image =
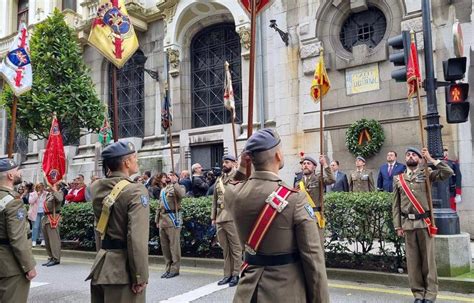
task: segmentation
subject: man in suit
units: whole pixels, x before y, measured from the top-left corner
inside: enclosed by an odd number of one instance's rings
[[[326,186],[326,191],[329,192],[349,192],[349,185],[347,177],[347,175],[343,172],[339,170],[339,162],[338,160],[334,160],[330,163],[330,167],[333,173],[335,179],[335,183]]]
[[[404,172],[406,168],[404,164],[397,162],[397,153],[394,151],[389,151],[386,156],[387,162],[380,167],[378,176],[377,185],[377,190],[381,191],[392,192],[393,190],[393,177]]]
[[[456,204],[462,201],[461,197],[462,191],[462,177],[458,161],[456,160],[451,160],[447,157],[449,156],[447,147],[444,147],[444,160],[447,164],[455,173],[449,178],[449,191],[450,197],[449,195],[450,206],[455,212],[457,208]]]
[[[367,161],[362,157],[358,155],[355,162],[356,166],[356,170],[352,171],[350,176],[349,185],[350,191],[355,192],[369,192],[374,191],[374,183],[372,171],[368,171],[365,167]]]

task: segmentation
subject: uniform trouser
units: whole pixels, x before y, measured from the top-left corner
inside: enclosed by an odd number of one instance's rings
[[[435,300],[438,292],[437,270],[435,260],[435,255],[434,238],[430,237],[426,228],[421,229],[407,230],[405,232],[405,245],[409,283],[412,293],[416,299],[427,299],[433,301]]]
[[[13,276],[0,278],[0,302],[5,303],[26,303],[27,301],[29,291],[30,287],[30,281],[26,279],[25,275],[20,274]]]
[[[223,250],[224,262],[224,277],[239,276],[240,267],[242,262],[242,250],[236,230],[235,226],[233,221],[228,221],[226,222],[221,222],[217,223],[217,237],[220,244]]]
[[[101,284],[93,285],[91,282],[91,303],[109,303],[107,302],[116,303],[139,303],[146,302],[146,294],[145,290],[139,294],[134,294],[131,289],[131,284],[117,284],[119,285],[111,284]]]
[[[319,235],[320,238],[321,248],[324,254],[325,249],[325,245],[324,247],[325,241],[325,228],[320,228],[317,224],[318,223],[316,223]]]
[[[160,239],[160,243],[165,261],[165,271],[172,273],[179,273],[180,265],[181,254],[180,237],[181,228],[168,227],[166,228],[160,228],[159,233]]]
[[[48,224],[43,224],[42,229],[45,241],[45,244],[46,250],[50,259],[54,259],[58,261],[60,261],[61,249],[61,241],[59,231],[59,224],[56,229],[52,229],[50,223],[46,223]]]

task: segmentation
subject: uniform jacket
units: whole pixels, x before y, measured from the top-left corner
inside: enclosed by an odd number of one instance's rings
[[[383,164],[379,169],[379,171],[377,183],[377,189],[379,189],[388,192],[393,192],[393,177],[405,171],[406,167],[404,164],[397,162],[396,161],[393,165],[392,171],[390,175],[389,175],[388,171],[389,167],[388,163]]]
[[[225,204],[224,199],[225,188],[231,179],[230,176],[231,175],[223,174],[219,177],[218,177],[215,183],[215,189],[213,195],[211,214],[211,220],[216,220],[216,223],[220,223],[225,222],[232,221],[233,219]],[[223,185],[221,187],[221,179]]]
[[[166,199],[168,203],[170,209],[176,214],[175,201],[176,199],[176,204],[178,208],[179,213],[181,209],[181,201],[185,194],[185,187],[177,183],[171,184],[171,183],[161,190],[166,192]],[[165,211],[165,207],[160,194],[159,203],[159,208],[156,213],[155,220],[156,223],[159,224],[159,228],[164,228],[175,227],[170,217]]]
[[[359,172],[358,170],[351,171],[349,183],[350,189],[350,191],[355,192],[367,192],[374,191],[375,189],[374,184],[373,173],[365,169],[363,169],[363,170]]]
[[[58,191],[56,192],[48,192],[46,196],[46,199],[44,203],[47,206],[45,207],[44,210],[45,215],[42,219],[42,223],[41,221],[42,226],[47,225],[45,224],[50,224],[49,218],[48,217],[46,207],[48,207],[47,208],[49,212],[53,213],[53,206],[55,209],[55,213],[58,214],[60,213],[62,203],[64,199],[64,195],[62,191]]]
[[[0,186],[0,199],[3,199],[6,195],[11,195],[16,198],[7,204],[3,210],[0,210],[0,239],[9,239],[10,245],[0,245],[0,278],[8,277],[25,273],[33,269],[36,264],[32,253],[31,242],[28,238],[29,226],[26,219],[27,215],[23,202],[13,190]]]
[[[328,193],[329,192],[348,192],[349,190],[349,185],[347,177],[347,175],[341,171],[337,171],[336,173],[332,172],[335,177],[335,183],[331,184],[326,187]]]
[[[301,192],[294,192],[287,199],[288,205],[281,213],[277,214],[265,237],[262,241],[257,253],[268,255],[274,255],[298,252],[301,258],[301,262],[278,266],[269,266],[265,267],[249,265],[242,276],[234,298],[234,302],[293,302],[329,302],[329,298],[325,265],[324,255],[315,221],[315,217],[306,199],[306,195]],[[266,198],[283,183],[279,176],[271,172],[254,171],[248,180],[237,184],[230,182],[226,187],[224,199],[234,220],[242,247],[247,239],[256,219],[264,206]],[[256,298],[251,298],[256,291]]]
[[[417,169],[410,177],[409,173],[408,168],[405,172],[394,177],[394,201],[392,206],[393,222],[395,228],[402,228],[405,230],[410,230],[427,227],[423,219],[413,220],[401,216],[401,213],[410,214],[418,214],[418,213],[406,195],[402,187],[401,186],[399,178],[403,177],[416,198],[420,203],[425,211],[425,212],[429,210],[425,181],[426,179],[424,169]],[[452,169],[446,164],[439,161],[436,165],[436,169],[430,172],[429,177],[431,182],[441,181],[450,177],[453,173]]]
[[[92,279],[92,284],[119,284],[142,283],[147,282],[149,277],[148,262],[149,220],[149,198],[147,190],[143,184],[134,182],[125,175],[119,172],[113,172],[108,178],[95,181],[91,186],[91,190],[95,220],[98,222],[102,211],[102,203],[105,198],[119,181],[126,179],[131,182],[121,192],[111,210],[108,225],[106,232],[106,237],[110,239],[124,241],[127,245],[127,249],[100,249],[96,257],[89,276],[87,279]]]
[[[316,174],[311,174],[309,177],[303,176],[302,180],[304,183],[306,191],[308,192],[317,207],[321,207],[320,194],[320,184],[319,180],[320,178],[320,174],[319,169]],[[335,181],[333,173],[329,166],[324,169],[323,186],[329,185],[334,183]],[[297,188],[301,189],[298,182]]]
[[[462,177],[459,165],[460,164],[456,161],[447,159],[445,161],[449,167],[453,170],[454,174],[449,178],[449,188],[450,196],[453,197],[457,195],[461,195],[462,193]]]

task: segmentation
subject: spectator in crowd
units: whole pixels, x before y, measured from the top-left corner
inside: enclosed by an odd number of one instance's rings
[[[143,183],[143,179],[142,176],[137,176],[135,177],[134,177],[133,181],[139,183]]]
[[[455,212],[457,208],[455,204],[461,203],[462,199],[461,200],[462,188],[462,177],[458,160],[451,160],[447,157],[449,156],[447,147],[444,147],[443,153],[444,155],[444,160],[447,164],[453,171],[454,173],[449,179],[449,190],[450,196],[449,196],[450,206]]]
[[[374,186],[373,173],[365,169],[366,161],[363,157],[359,156],[355,160],[356,170],[352,171],[350,176],[349,185],[350,191],[355,192],[369,192],[375,190]]]
[[[179,184],[184,186],[186,191],[187,196],[188,195],[192,195],[192,184],[189,171],[187,170],[183,170],[180,175]]]
[[[151,171],[145,171],[142,177],[142,180],[146,188],[149,188],[151,185],[151,180],[152,182],[151,175]]]
[[[73,202],[76,203],[86,202],[85,195],[86,187],[84,183],[84,176],[80,174],[75,180],[74,183],[74,190],[65,197],[65,199],[71,203]]]
[[[29,196],[30,196],[33,191],[34,193],[34,187],[33,183],[27,182],[25,182],[24,185],[24,191],[22,195],[21,194],[22,201],[23,199],[24,204],[29,204]]]
[[[198,163],[196,163],[192,165],[192,189],[193,195],[194,197],[198,197],[205,196],[206,195],[209,188],[209,186],[205,178],[202,174],[202,166]]]
[[[30,207],[28,211],[28,218],[32,223],[32,243],[33,247],[37,245],[37,241],[41,238],[41,245],[44,246],[45,244],[43,237],[41,233],[41,221],[44,215],[44,203],[46,199],[47,193],[43,183],[38,183],[35,187],[35,191],[31,193],[29,197],[29,201]]]
[[[326,186],[326,191],[329,192],[348,192],[349,190],[349,185],[347,177],[347,175],[343,172],[339,170],[339,161],[337,160],[333,160],[330,164],[331,169],[333,172],[335,180],[336,180],[335,183]]]
[[[206,181],[209,186],[208,191],[207,189],[206,195],[213,195],[214,193],[216,177],[213,171],[212,170],[207,172],[206,173]]]
[[[149,185],[148,190],[150,198],[153,198],[158,200],[160,197],[161,188],[160,183],[160,176],[164,175],[162,174],[156,174],[158,175],[154,175],[152,179],[151,177],[150,187]]]
[[[394,151],[389,151],[386,156],[387,162],[381,166],[380,165],[377,183],[377,189],[380,191],[393,192],[393,176],[403,173],[407,167],[405,165],[397,161],[397,153]]]

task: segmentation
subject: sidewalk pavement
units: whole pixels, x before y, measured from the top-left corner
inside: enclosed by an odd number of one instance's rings
[[[408,278],[407,274],[400,274],[359,270],[340,269],[332,268],[327,268],[327,274],[329,279],[362,283],[376,284],[380,284],[388,286],[399,286],[404,285],[408,288]],[[439,289],[442,291],[449,291],[459,293],[464,293],[469,294],[474,293],[474,279],[470,278],[453,278],[439,277]],[[217,269],[222,269],[224,264],[222,259],[201,258],[181,257],[181,264],[184,266]],[[96,252],[86,251],[62,250],[62,257],[91,260],[95,260]],[[158,255],[149,255],[149,263],[156,265],[164,264],[164,260],[162,256]],[[47,254],[45,248],[35,247],[33,249],[34,255],[43,256]],[[472,241],[471,244],[474,249],[474,244]],[[474,265],[470,268],[474,269]]]

